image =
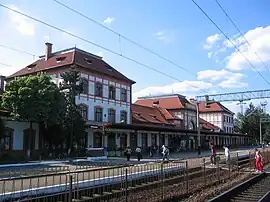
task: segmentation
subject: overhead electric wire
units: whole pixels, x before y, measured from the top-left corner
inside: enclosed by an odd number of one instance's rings
[[[217,4],[220,8],[230,21],[240,34],[241,36],[246,42],[250,47],[252,49],[253,49],[251,45],[243,34],[240,30],[236,24],[230,17],[222,6],[218,1],[219,0],[215,0]],[[264,66],[267,70],[268,69],[269,72],[270,70],[270,68],[263,62],[261,58],[257,53],[255,50],[254,52],[256,56]]]
[[[197,3],[193,0],[192,1],[199,9],[212,23],[230,42],[235,48],[245,59],[254,69],[261,77],[266,83],[270,85],[270,84],[267,80],[256,68],[250,61],[242,52],[233,42],[222,30],[212,19]]]
[[[9,67],[13,67],[11,65],[0,62],[0,65]]]
[[[18,52],[25,54],[30,55],[34,57],[37,57],[37,55],[27,52],[26,52],[22,50],[17,49],[12,47],[1,44],[0,43],[0,47],[1,47],[12,50]]]
[[[131,39],[103,25],[102,23],[98,22],[97,21],[74,9],[61,2],[57,0],[52,0],[55,2],[71,11],[72,11],[77,14],[94,23],[109,31],[131,43],[152,54],[159,58],[160,58],[177,67],[193,75],[194,75],[194,72],[192,72],[186,68],[181,66],[177,64],[171,60],[161,55],[146,47]]]
[[[52,25],[48,23],[33,17],[17,10],[15,10],[9,7],[2,4],[0,4],[0,6],[11,11],[16,13],[33,20],[42,24],[49,27],[64,33],[78,39],[97,47],[98,47],[116,55],[126,59],[135,63],[142,66],[152,70],[158,73],[166,76],[179,82],[184,82],[183,80],[179,80],[179,79],[166,73],[156,69],[150,66],[131,58],[127,56],[125,56],[114,51],[101,45],[95,43],[89,40],[76,35],[69,32],[56,26]],[[185,83],[185,84],[204,92],[209,93],[209,92],[203,89],[201,89],[198,87],[188,83]]]
[[[120,33],[115,31],[90,17],[77,10],[74,9],[62,2],[57,0],[53,0],[53,1],[67,9],[90,21],[99,26],[105,29],[118,36],[119,37],[119,41],[120,43],[120,38],[122,38],[131,43],[148,52],[165,61],[185,71],[194,76],[195,73],[195,77],[197,77],[196,73],[190,71],[186,68],[182,66],[179,65],[173,61],[157,53],[149,48],[148,48],[133,40],[125,36]],[[219,86],[214,86],[217,88],[224,90],[224,89]]]

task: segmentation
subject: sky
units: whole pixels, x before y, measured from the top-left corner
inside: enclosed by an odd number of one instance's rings
[[[177,93],[191,97],[208,94],[245,91],[249,90],[268,89],[270,84],[267,83],[270,77],[270,2],[266,0],[218,0],[244,36],[243,38],[220,8],[215,0],[194,0],[211,18],[231,40],[233,44],[212,24],[191,0],[173,0],[169,1],[153,0],[146,1],[140,0],[134,1],[113,0],[83,0],[79,1],[63,0],[57,0],[119,34],[113,33],[62,6],[53,0],[41,1],[9,0],[1,0],[0,3],[13,9],[17,10],[84,39],[84,41],[8,10],[0,6],[0,74],[7,76],[26,66],[45,53],[45,42],[52,42],[54,51],[69,48],[75,46],[86,51],[102,56],[104,60],[128,77],[137,82],[133,87],[133,101],[142,96]],[[240,111],[240,107],[234,102],[222,103],[236,113]],[[152,53],[126,40],[125,38],[131,39],[152,52]],[[25,54],[6,48],[11,47],[29,53]],[[266,100],[253,100],[253,104],[257,105]],[[118,55],[130,58],[134,61],[128,60]],[[116,53],[111,53],[108,49]]]

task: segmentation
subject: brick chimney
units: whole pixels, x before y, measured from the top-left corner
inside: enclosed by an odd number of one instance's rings
[[[158,107],[159,105],[159,100],[155,101],[154,101],[152,105],[154,107]]]
[[[44,44],[46,45],[45,55],[45,60],[47,60],[51,57],[52,53],[52,44],[48,42]]]
[[[0,76],[0,89],[4,90],[4,82],[6,77],[1,75]]]

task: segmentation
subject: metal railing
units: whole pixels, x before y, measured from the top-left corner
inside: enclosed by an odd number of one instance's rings
[[[167,162],[158,162],[130,165],[132,164],[111,166],[111,164],[99,164],[100,167],[93,168],[93,166],[79,165],[72,171],[67,169],[67,167],[58,167],[51,171],[44,171],[18,176],[19,173],[10,171],[9,177],[0,179],[0,201],[53,201],[71,201],[75,199],[82,201],[153,201],[167,201],[184,198],[197,191],[207,187],[215,185],[234,178],[242,172],[249,172],[253,171],[255,162],[254,154],[242,155],[236,153],[231,155],[230,161],[227,165],[223,155],[216,161],[216,165],[210,165],[208,158],[201,158],[184,161],[178,160]],[[268,163],[270,159],[270,154],[268,150],[263,150],[262,153],[265,163]]]

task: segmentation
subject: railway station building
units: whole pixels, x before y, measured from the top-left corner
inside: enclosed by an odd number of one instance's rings
[[[140,98],[132,105],[132,86],[135,82],[121,73],[106,62],[99,56],[79,49],[75,47],[55,52],[52,51],[52,44],[46,42],[45,49],[45,55],[41,56],[38,60],[11,75],[6,78],[7,82],[20,76],[35,75],[39,73],[47,74],[51,76],[54,82],[58,85],[62,82],[61,73],[68,71],[71,66],[75,66],[80,73],[84,88],[83,93],[76,97],[76,104],[80,106],[82,117],[86,120],[87,128],[87,135],[84,141],[86,147],[107,148],[108,151],[115,154],[120,152],[127,147],[134,149],[138,146],[142,148],[145,152],[152,146],[161,147],[163,144],[169,147],[173,151],[180,151],[195,150],[198,144],[197,137],[197,109],[195,104],[182,95],[174,94]],[[249,144],[249,139],[247,135],[239,134],[235,134],[233,130],[233,113],[219,103],[211,105],[210,108],[204,109],[202,102],[199,105],[200,116],[201,142],[202,147],[207,148],[210,140],[213,140],[217,146],[230,145],[245,145]],[[28,139],[27,135],[28,125],[26,122],[17,122],[10,119],[7,111],[2,110],[0,115],[6,119],[8,129],[5,135],[5,143],[7,150],[15,154],[25,154],[26,146]],[[38,155],[42,151],[46,150],[46,145],[39,130],[38,124],[36,124],[32,146],[33,153]]]

